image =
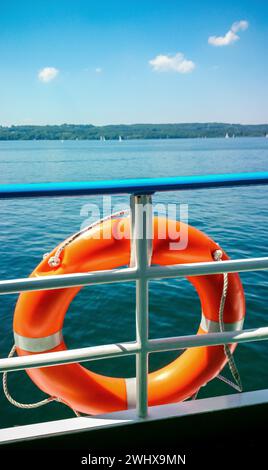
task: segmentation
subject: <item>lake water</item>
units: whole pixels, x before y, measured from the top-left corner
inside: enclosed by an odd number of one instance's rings
[[[206,139],[106,142],[85,141],[79,142],[0,142],[0,183],[13,183],[90,180],[142,177],[153,177],[258,171],[266,171],[268,167],[268,139],[262,138]],[[81,197],[77,198],[66,198],[15,200],[0,201],[0,279],[7,279],[28,276],[42,258],[43,254],[51,250],[54,246],[79,229],[85,217],[85,204],[93,202],[101,205],[101,197]],[[215,240],[234,258],[244,258],[252,256],[267,256],[268,188],[263,186],[164,193],[154,196],[154,202],[168,202],[185,203],[189,204],[189,223],[202,230]],[[66,317],[64,334],[69,348],[133,340],[135,336],[135,287],[132,282],[113,285],[85,287],[73,302]],[[160,337],[194,333],[200,321],[200,307],[197,295],[187,280],[173,280],[150,282],[150,337]],[[235,355],[245,390],[268,388],[268,342],[242,344],[237,349]],[[268,294],[268,272],[256,272],[241,274],[246,296],[247,313],[245,328],[266,326],[268,322],[267,298]],[[1,389],[0,394],[0,427],[10,426],[73,416],[72,412],[61,404],[55,404],[29,411],[16,409],[7,402]],[[1,296],[0,357],[6,357],[13,343],[12,332],[12,320],[16,295]],[[10,389],[17,400],[28,402],[37,401],[45,396],[37,389],[23,371],[9,374]],[[135,372],[135,358],[125,358],[88,363],[87,367],[106,374],[132,376]],[[228,386],[215,379],[199,393],[201,397],[234,392]],[[154,354],[150,359],[151,370],[159,367],[176,357],[176,353]],[[127,203],[127,198],[122,196],[113,196],[113,205]]]

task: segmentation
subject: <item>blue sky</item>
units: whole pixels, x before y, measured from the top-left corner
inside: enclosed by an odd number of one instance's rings
[[[38,0],[32,1],[11,0],[1,3],[0,26],[0,125],[20,124],[85,123],[95,124],[153,122],[199,122],[210,121],[256,123],[268,122],[268,4],[267,0],[182,1],[178,0],[98,0]]]

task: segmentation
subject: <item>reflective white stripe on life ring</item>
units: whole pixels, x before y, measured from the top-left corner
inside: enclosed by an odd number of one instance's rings
[[[200,326],[203,330],[209,333],[220,332],[220,326],[219,322],[214,321],[208,319],[202,314]],[[239,320],[235,322],[229,323],[224,322],[224,331],[229,331],[240,330],[243,328],[244,318],[241,320]]]
[[[125,379],[126,388],[127,400],[128,409],[132,409],[136,407],[136,379],[134,376],[133,378],[129,378]]]
[[[35,338],[25,337],[14,332],[14,337],[15,345],[22,350],[35,353],[48,351],[54,348],[60,344],[63,340],[62,330],[61,330],[53,334],[45,337]]]

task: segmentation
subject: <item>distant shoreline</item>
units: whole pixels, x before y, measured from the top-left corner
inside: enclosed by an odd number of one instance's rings
[[[2,141],[3,142],[62,142],[60,143],[69,142],[101,142],[100,139],[92,138],[80,138],[82,139],[77,138],[73,139],[73,138],[62,139],[56,138],[41,138],[37,139],[31,138],[21,138],[17,139],[11,138],[13,139],[0,139],[0,145]],[[134,138],[130,138],[122,139],[122,142],[141,141],[165,141],[188,140],[205,140],[222,139],[226,140],[224,136],[218,136],[202,137],[199,136],[195,137],[181,137],[163,138],[161,137],[157,138],[153,137],[149,137],[143,138],[144,137]],[[265,136],[251,135],[244,135],[242,136],[236,136],[234,139],[244,139],[248,138],[261,139],[265,139]],[[106,138],[105,142],[118,142],[118,139],[110,139]],[[229,140],[231,141],[233,140],[231,137]]]
[[[142,124],[120,125],[109,125],[101,126],[72,124],[52,125],[45,125],[41,126],[33,125],[12,126],[8,127],[0,126],[0,141],[31,140],[99,140],[103,141],[108,140],[161,139],[206,138],[215,138],[224,137],[228,138],[243,137],[268,137],[268,124],[251,124],[205,123],[184,123],[180,124]]]

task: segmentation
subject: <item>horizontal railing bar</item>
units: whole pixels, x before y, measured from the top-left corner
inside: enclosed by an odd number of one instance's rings
[[[89,273],[79,273],[16,279],[0,281],[0,295],[30,291],[56,289],[78,286],[134,281],[139,278],[139,271],[135,268],[126,268],[103,271],[96,271]],[[218,262],[189,263],[185,264],[164,266],[152,266],[146,269],[146,273],[147,279],[157,279],[214,274],[226,272],[235,272],[252,271],[268,269],[268,257],[245,259],[229,260]]]
[[[229,331],[219,333],[210,333],[203,335],[189,335],[185,336],[156,339],[149,340],[148,348],[150,352],[161,352],[195,347],[220,345],[238,343],[257,341],[268,340],[268,327],[264,327],[260,328],[243,330]]]
[[[133,268],[128,268],[100,271],[96,271],[88,273],[79,273],[60,275],[53,275],[38,277],[23,278],[11,280],[0,281],[0,295],[23,292],[28,291],[45,290],[58,289],[70,287],[81,286],[119,282],[135,281],[137,278],[137,270],[134,266]]]
[[[0,359],[0,373],[3,372],[17,371],[32,368],[37,368],[43,366],[54,366],[58,365],[89,361],[133,355],[140,352],[139,344],[135,342],[125,342],[127,343],[122,343],[89,347],[53,352],[8,358]]]
[[[147,270],[147,276],[151,279],[158,279],[191,276],[215,274],[225,273],[240,272],[262,270],[268,269],[268,257],[260,257],[258,258],[239,259],[233,260],[234,259],[217,262],[200,262],[166,266],[154,265]]]
[[[0,185],[0,198],[50,197],[91,195],[112,194],[148,194],[160,191],[185,190],[234,186],[268,184],[268,172],[249,172],[247,173],[238,173],[188,176],[157,178],[114,180],[87,182],[69,182],[18,184],[4,184]]]
[[[38,354],[34,355],[0,359],[0,372],[15,371],[32,368],[53,366],[63,364],[88,361],[132,355],[140,352],[140,345],[136,342],[128,342],[102,346],[90,347],[85,348]],[[202,335],[191,335],[158,339],[152,339],[148,340],[145,350],[149,353],[169,351],[195,347],[221,345],[235,343],[241,343],[255,341],[268,340],[268,326],[262,328],[232,331],[220,333],[210,333]]]

